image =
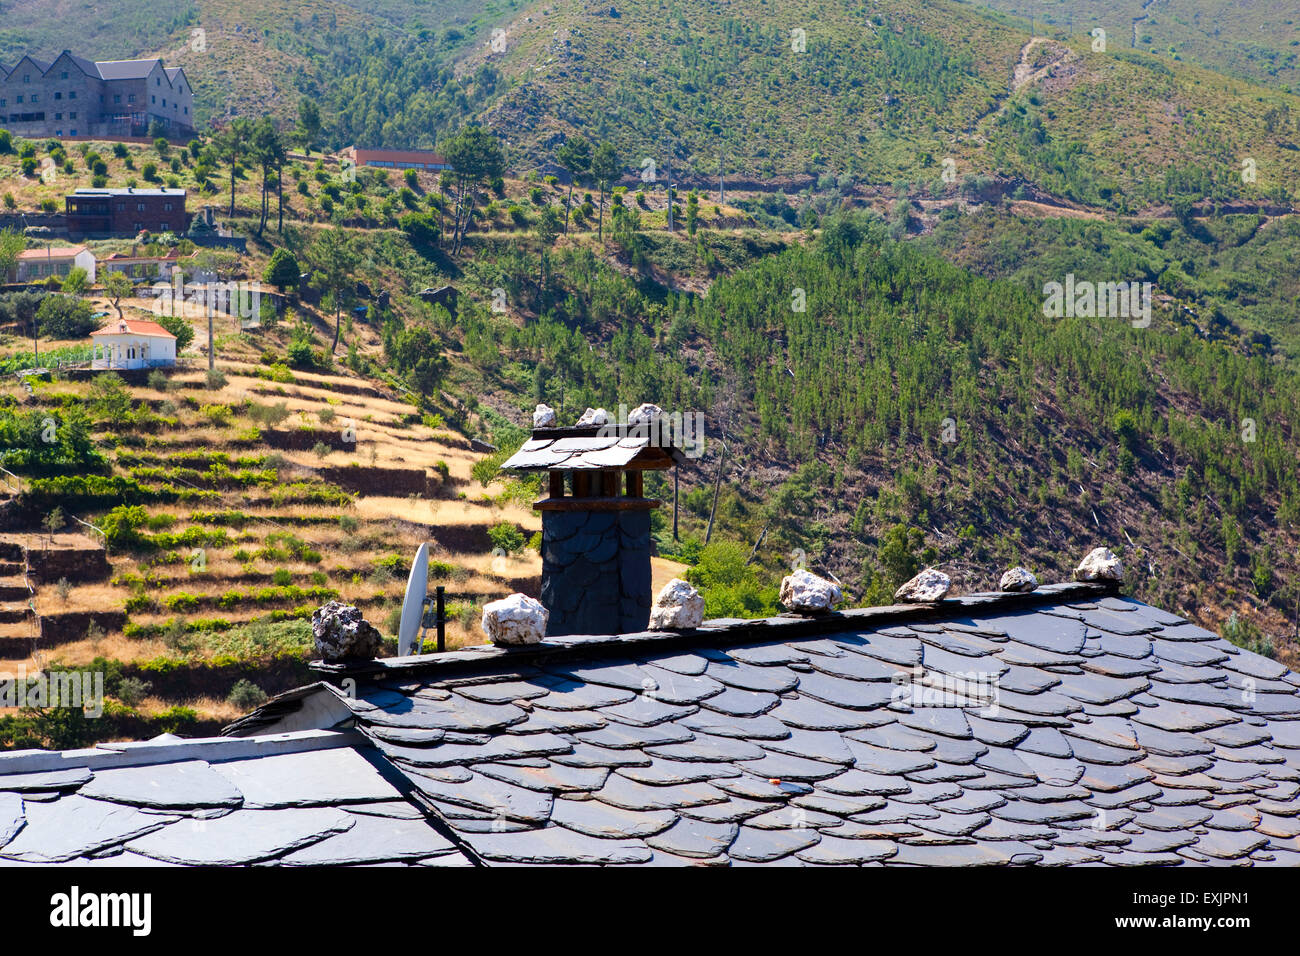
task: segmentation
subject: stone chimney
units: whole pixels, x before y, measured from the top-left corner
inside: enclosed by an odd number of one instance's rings
[[[531,438],[502,467],[503,471],[546,471],[545,496],[535,504],[542,515],[542,603],[549,613],[546,635],[631,633],[647,629],[652,601],[650,553],[650,512],[662,503],[643,495],[643,473],[647,470],[666,470],[686,458],[667,419],[661,419],[657,407],[648,415],[641,407],[631,417],[632,424],[607,423],[603,410],[583,415],[584,424],[566,427],[544,425],[533,429]],[[554,416],[538,415],[534,421],[552,421]]]

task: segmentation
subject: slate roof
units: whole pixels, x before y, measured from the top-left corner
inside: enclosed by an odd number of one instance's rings
[[[99,61],[95,64],[102,78],[106,80],[115,80],[138,79],[146,78],[160,60],[156,58],[104,61]]]
[[[553,638],[525,650],[489,648],[333,670],[360,680],[356,698],[344,698],[361,730],[475,857],[486,864],[993,865],[1300,864],[1300,676],[1174,616],[1092,585],[1065,585],[1022,596],[972,595],[926,609],[870,608],[816,620],[781,617],[758,622],[710,622],[694,633]],[[909,687],[978,673],[998,676],[996,708],[970,698],[928,707]]]
[[[634,426],[606,426],[536,429],[519,450],[501,465],[504,471],[595,470],[624,468],[636,461],[653,462],[656,466],[665,467],[685,459],[681,449],[655,444],[649,428],[639,430]]]
[[[166,737],[138,744],[113,744],[64,754],[32,751],[0,755],[0,866],[49,865],[104,866],[377,864],[463,866],[470,862],[364,755],[369,748],[356,749],[354,732],[312,731],[267,737],[184,740]]]
[[[710,621],[697,631],[552,638],[523,648],[482,647],[438,655],[314,666],[327,680],[279,696],[226,730],[232,743],[327,735],[385,772],[406,803],[429,814],[422,825],[455,846],[425,861],[502,865],[879,865],[1300,865],[1300,676],[1186,621],[1094,584],[1050,585],[1032,594],[969,595],[925,606],[858,609],[815,618],[784,616],[758,621]],[[165,792],[199,793],[205,810],[150,807],[148,813],[191,817],[160,824],[154,834],[115,838],[126,853],[210,863],[207,837],[193,823],[227,787],[177,777],[174,763]],[[243,795],[242,814],[225,826],[238,830],[254,804],[301,811],[283,793],[328,795],[331,809],[353,817],[366,811],[330,790],[337,778],[320,774],[294,788],[281,771],[251,771],[257,787],[216,756],[199,754],[213,772]],[[95,770],[97,785],[54,801],[79,800],[79,821],[105,801],[126,807],[111,826],[130,831],[137,781],[99,780],[107,771]],[[277,833],[301,834],[315,822],[323,835],[308,847],[285,851],[285,837],[256,845],[286,864],[348,844],[325,815],[273,826]],[[983,685],[959,687],[955,699],[935,701],[935,692],[979,675],[997,676],[995,700]],[[0,859],[38,848],[44,830],[0,842]],[[23,793],[11,777],[0,776],[0,808]],[[384,844],[392,849],[425,832],[413,827]],[[398,803],[384,790],[367,795],[380,803]],[[30,810],[39,825],[49,804]]]

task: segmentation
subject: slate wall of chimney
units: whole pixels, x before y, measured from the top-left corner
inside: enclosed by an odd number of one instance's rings
[[[543,511],[541,603],[550,611],[547,635],[635,633],[647,629],[651,604],[650,511],[626,511],[617,512]]]

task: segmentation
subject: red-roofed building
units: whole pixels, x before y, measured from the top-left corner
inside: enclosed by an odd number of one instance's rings
[[[176,337],[155,321],[137,319],[123,319],[112,322],[91,334],[93,346],[92,369],[134,369],[174,365],[176,360]]]
[[[18,254],[15,271],[17,282],[35,282],[44,280],[51,276],[66,277],[73,268],[80,267],[86,270],[89,281],[94,282],[96,277],[96,261],[94,255],[83,245],[67,247],[54,247],[24,250]]]
[[[382,150],[351,147],[342,154],[352,159],[357,167],[366,166],[385,168],[410,169],[436,171],[450,171],[453,167],[440,155],[429,151],[417,150]]]

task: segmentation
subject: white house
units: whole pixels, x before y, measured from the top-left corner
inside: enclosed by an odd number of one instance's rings
[[[180,262],[180,257],[174,249],[164,256],[138,256],[133,253],[129,255],[115,253],[98,261],[99,268],[104,274],[105,280],[111,273],[120,273],[132,279],[170,280],[173,272]]]
[[[25,250],[17,256],[16,281],[21,282],[41,281],[52,275],[66,277],[74,267],[80,267],[86,270],[89,281],[94,282],[96,275],[96,260],[94,254],[83,245],[67,247],[53,247],[45,249]]]
[[[156,322],[137,319],[122,319],[90,334],[93,344],[92,369],[133,369],[174,365],[176,360],[176,337]]]

